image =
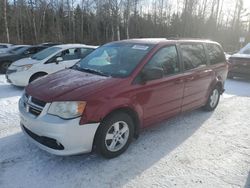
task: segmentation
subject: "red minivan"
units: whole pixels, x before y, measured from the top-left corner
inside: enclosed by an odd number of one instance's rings
[[[118,156],[126,150],[134,137],[138,136],[141,129],[186,111],[203,107],[210,112],[215,109],[224,90],[224,83],[227,76],[228,66],[222,48],[218,43],[206,40],[178,40],[156,39],[133,39],[108,43],[100,47],[70,69],[58,72],[36,81],[27,86],[23,95],[19,102],[19,108],[23,132],[42,149],[57,155],[69,155],[90,152],[94,148],[102,155],[107,158],[112,158]]]

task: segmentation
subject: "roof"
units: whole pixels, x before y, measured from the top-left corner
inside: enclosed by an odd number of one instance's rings
[[[58,47],[63,49],[74,48],[83,48],[81,47],[87,48],[91,48],[95,49],[99,47],[97,46],[88,45],[82,44],[65,44],[61,45],[57,45],[52,47]]]
[[[167,43],[172,44],[176,43],[193,42],[201,42],[212,43],[216,43],[216,42],[206,39],[201,39],[185,38],[168,38],[170,39],[164,38],[140,38],[136,39],[131,39],[123,40],[119,41],[111,42],[111,44],[114,43],[130,43],[147,44],[151,44],[155,45],[163,43]]]
[[[157,44],[161,42],[165,42],[169,41],[165,38],[137,38],[133,39],[129,39],[123,40],[112,42],[113,43],[136,43],[141,44],[139,43],[144,44]]]
[[[0,45],[4,45],[9,46],[9,47],[13,45],[14,44],[6,43],[0,43]]]

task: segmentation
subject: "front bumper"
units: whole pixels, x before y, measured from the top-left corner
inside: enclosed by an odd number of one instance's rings
[[[250,78],[250,70],[249,73],[248,73],[244,71],[233,71],[235,70],[231,71],[228,73],[228,77],[239,77]]]
[[[81,125],[79,126],[80,118],[69,120],[64,120],[58,117],[52,115],[48,115],[47,112],[50,104],[46,104],[41,114],[37,117],[27,112],[24,106],[22,99],[20,99],[19,104],[19,109],[21,121],[21,126],[24,133],[37,145],[42,149],[50,153],[58,155],[71,155],[91,152],[96,131],[100,123],[96,123]]]
[[[8,82],[16,86],[20,86],[23,87],[28,85],[29,84],[29,80],[30,76],[28,72],[26,71],[17,72],[13,70],[7,70],[6,74],[6,78]]]

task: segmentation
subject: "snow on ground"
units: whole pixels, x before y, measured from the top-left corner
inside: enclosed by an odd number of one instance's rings
[[[228,80],[226,84],[226,92],[223,96],[217,109],[212,113],[205,112],[198,110],[180,115],[165,122],[143,131],[138,140],[134,141],[129,148],[126,153],[117,158],[110,160],[103,159],[95,154],[90,154],[67,157],[60,157],[49,154],[41,150],[31,143],[21,132],[19,125],[19,121],[17,107],[17,103],[22,93],[23,89],[14,87],[6,83],[3,75],[0,75],[0,187],[5,188],[48,187],[63,188],[76,187],[74,188],[87,187],[168,187],[202,187],[221,188],[239,187],[250,188],[250,120],[249,116],[250,112],[250,82],[243,80]]]

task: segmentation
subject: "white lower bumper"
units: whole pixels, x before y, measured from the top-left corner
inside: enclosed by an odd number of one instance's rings
[[[96,131],[100,123],[87,124],[83,125],[79,125],[80,118],[69,120],[64,120],[58,117],[54,116],[48,114],[43,112],[37,117],[35,117],[31,114],[26,111],[22,103],[22,99],[19,102],[19,108],[21,121],[21,125],[24,133],[36,144],[42,149],[47,151],[50,153],[58,155],[71,155],[91,152]],[[33,138],[24,130],[23,126],[34,134],[39,137],[47,137],[55,140],[65,148],[61,150],[57,149],[53,149],[43,144],[37,140]],[[46,106],[44,110],[46,111]]]
[[[9,82],[14,85],[16,86],[20,86],[23,87],[28,85],[29,84],[29,80],[30,76],[28,72],[23,71],[21,72],[16,72],[8,74],[5,76],[7,77]]]

